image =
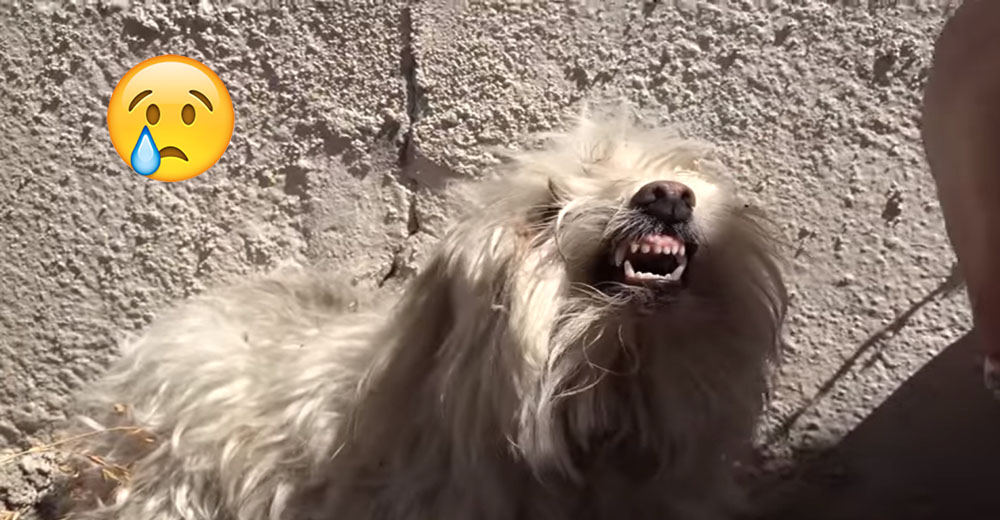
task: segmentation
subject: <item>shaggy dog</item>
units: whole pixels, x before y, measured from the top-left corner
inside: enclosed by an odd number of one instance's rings
[[[710,170],[702,148],[662,130],[640,128],[631,117],[582,119],[574,131],[553,137],[544,149],[512,154],[503,176],[451,188],[458,218],[394,307],[366,312],[347,284],[336,284],[317,274],[285,274],[200,297],[159,320],[84,397],[84,423],[94,430],[82,447],[101,466],[105,482],[124,481],[118,489],[100,489],[101,479],[82,473],[80,485],[104,498],[76,518],[135,520],[444,520],[713,519],[729,517],[738,502],[731,461],[750,439],[762,405],[769,357],[776,349],[786,298],[771,238],[756,213],[736,200]]]

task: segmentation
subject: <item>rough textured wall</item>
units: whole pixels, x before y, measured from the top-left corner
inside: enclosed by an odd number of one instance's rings
[[[386,1],[278,9],[251,7],[56,7],[45,9],[0,7],[0,156],[0,511],[28,509],[57,472],[50,455],[3,456],[47,441],[71,393],[110,362],[121,339],[142,329],[165,305],[209,286],[293,260],[348,270],[362,284],[391,291],[411,276],[440,226],[438,188],[449,178],[474,176],[494,162],[487,147],[522,144],[525,133],[559,128],[591,96],[622,95],[661,119],[681,123],[688,134],[713,141],[749,200],[773,213],[789,246],[788,275],[794,297],[784,356],[762,438],[768,460],[785,460],[796,449],[811,449],[835,441],[929,358],[969,328],[964,297],[950,278],[953,261],[919,144],[917,107],[933,39],[946,15],[939,9],[840,7],[817,1],[754,3],[648,2],[599,8],[570,3],[461,3],[443,0],[406,5]],[[211,66],[229,87],[236,112],[236,128],[228,151],[210,172],[182,183],[158,184],[131,173],[114,152],[103,120],[110,92],[123,73],[143,59],[165,53],[186,54]]]
[[[558,127],[588,95],[613,92],[717,145],[748,200],[767,209],[782,227],[790,261],[788,272],[793,300],[789,330],[770,412],[762,433],[769,453],[783,460],[794,449],[818,449],[839,438],[927,360],[966,331],[970,320],[963,293],[951,275],[954,258],[946,239],[931,177],[926,169],[919,138],[919,103],[934,38],[946,17],[942,9],[837,7],[825,2],[776,2],[777,8],[754,8],[750,2],[730,2],[725,8],[705,1],[672,6],[647,3],[634,8],[603,11],[562,5],[464,8],[454,5],[423,6],[415,11],[418,72],[422,111],[417,114],[414,141],[424,158],[419,164],[448,165],[455,175],[472,175],[491,161],[481,147],[509,143],[523,133]]]

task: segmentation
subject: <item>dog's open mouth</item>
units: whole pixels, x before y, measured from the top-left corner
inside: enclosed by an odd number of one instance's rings
[[[660,284],[679,284],[689,263],[688,249],[684,242],[673,236],[661,234],[651,234],[634,241],[625,241],[618,245],[614,253],[614,265],[622,269],[623,281],[628,284],[637,285]]]

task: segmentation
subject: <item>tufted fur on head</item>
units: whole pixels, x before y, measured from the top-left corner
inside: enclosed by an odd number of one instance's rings
[[[99,456],[103,468],[124,468],[120,485],[101,487],[83,471],[77,489],[88,493],[75,514],[84,519],[210,520],[374,519],[397,520],[641,518],[725,519],[738,501],[730,474],[731,459],[750,440],[765,388],[766,365],[777,344],[786,300],[773,240],[759,215],[738,201],[708,160],[704,148],[663,130],[641,127],[629,116],[584,116],[570,133],[552,136],[541,149],[515,153],[495,177],[450,188],[456,220],[397,303],[387,308],[357,304],[352,289],[316,273],[282,273],[196,298],[163,317],[82,397],[80,425],[95,431],[126,427],[87,437],[80,450]]]

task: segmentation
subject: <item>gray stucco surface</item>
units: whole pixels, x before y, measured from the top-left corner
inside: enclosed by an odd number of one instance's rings
[[[821,448],[840,438],[925,362],[970,328],[965,295],[951,277],[953,260],[919,142],[918,104],[933,39],[947,15],[941,8],[841,7],[818,1],[754,3],[660,2],[596,7],[558,3],[496,3],[468,5],[442,1],[415,3],[372,2],[308,8],[214,7],[0,7],[0,156],[0,202],[0,511],[28,511],[59,471],[51,453],[4,459],[4,455],[49,441],[73,391],[100,374],[124,338],[139,331],[167,304],[215,285],[295,260],[348,271],[360,284],[391,292],[412,275],[440,227],[439,187],[449,177],[474,177],[494,162],[488,147],[523,145],[526,133],[560,128],[588,97],[622,96],[656,117],[681,124],[687,134],[714,142],[748,200],[767,209],[780,225],[791,261],[787,270],[793,298],[787,342],[762,436],[761,469],[778,467],[798,451]],[[139,60],[165,53],[185,54],[211,66],[228,86],[236,111],[236,128],[229,149],[217,165],[197,178],[167,185],[130,173],[111,147],[104,118],[108,97],[120,77]]]

